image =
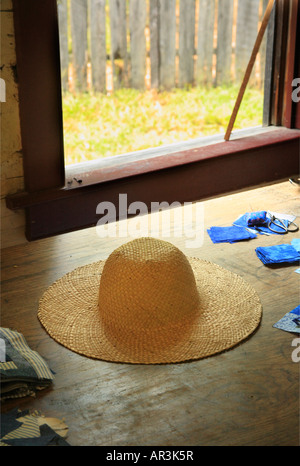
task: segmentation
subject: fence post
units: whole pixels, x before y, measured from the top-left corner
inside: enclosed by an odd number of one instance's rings
[[[126,0],[109,0],[110,16],[111,46],[111,58],[114,88],[118,88],[121,86],[128,86],[128,64],[127,41],[127,25],[126,4]],[[115,59],[121,59],[123,63],[116,63]]]
[[[160,85],[164,88],[169,90],[175,87],[175,68],[176,46],[175,42],[176,36],[176,0],[159,0],[160,22],[159,26],[160,56]]]
[[[249,61],[258,32],[259,8],[260,0],[239,0],[238,4],[237,17],[236,43],[235,50],[235,80],[240,83],[242,80]],[[255,82],[255,70],[253,73],[248,84],[253,85]]]
[[[216,85],[230,84],[232,80],[231,77],[232,48],[232,40],[233,18],[233,0],[219,0],[218,5],[218,29],[217,52],[216,77]]]
[[[150,22],[149,20],[150,28],[150,55],[151,77],[151,88],[160,88],[160,65],[159,34],[159,20],[160,16],[159,11],[159,0],[150,0]]]
[[[87,0],[71,0],[71,26],[72,44],[74,75],[74,81],[75,89],[79,91],[87,91]]]
[[[98,92],[106,92],[106,12],[105,8],[106,4],[106,0],[90,0],[90,26],[91,48],[92,85],[93,89]]]
[[[215,12],[215,0],[200,0],[198,18],[198,33],[197,54],[196,77],[196,81],[198,85],[212,85],[212,72],[214,48],[214,34]]]
[[[63,91],[68,91],[68,67],[69,63],[68,44],[68,11],[67,0],[58,0],[57,5],[58,10],[59,32],[60,52],[61,74],[61,82]]]
[[[146,2],[143,0],[130,0],[129,9],[130,44],[131,72],[131,87],[139,89],[145,89],[146,56],[146,41],[145,32],[147,11],[146,6]]]
[[[185,0],[180,2],[180,9],[179,32],[179,86],[183,87],[188,84],[193,84],[194,80],[194,64],[195,42],[195,7],[196,5],[195,0]]]

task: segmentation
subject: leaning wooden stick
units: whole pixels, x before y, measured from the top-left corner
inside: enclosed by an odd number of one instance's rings
[[[240,106],[248,83],[255,63],[256,57],[258,52],[267,27],[269,22],[270,17],[275,1],[276,0],[270,0],[267,6],[258,35],[247,67],[237,99],[231,116],[227,130],[225,136],[225,140],[228,141],[230,137],[237,115]]]

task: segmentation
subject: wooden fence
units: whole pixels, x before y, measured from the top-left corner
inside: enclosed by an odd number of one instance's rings
[[[234,82],[240,83],[249,59],[268,0],[57,0],[60,36],[62,84],[64,90],[70,90],[107,92],[122,86],[140,89],[150,88],[169,89],[194,85],[218,86]],[[266,44],[264,40],[251,81],[252,85],[261,86],[263,82]]]

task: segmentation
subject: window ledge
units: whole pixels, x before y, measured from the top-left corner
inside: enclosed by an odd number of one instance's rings
[[[183,143],[113,157],[69,166],[66,167],[66,182],[65,187],[35,192],[22,192],[11,195],[6,198],[6,204],[9,209],[15,210],[43,204],[52,201],[70,198],[82,193],[86,190],[96,190],[101,186],[116,182],[123,182],[132,177],[136,180],[139,176],[179,168],[186,168],[193,164],[209,163],[215,171],[220,162],[224,162],[231,157],[228,170],[232,170],[238,160],[240,168],[236,169],[235,185],[230,186],[232,190],[240,189],[239,173],[244,165],[240,159],[235,159],[241,154],[261,152],[265,149],[274,150],[274,157],[277,161],[277,167],[276,172],[272,173],[266,161],[265,173],[269,171],[270,175],[262,173],[257,183],[261,183],[261,179],[266,179],[266,182],[285,178],[287,176],[298,175],[299,163],[299,150],[289,154],[289,165],[282,157],[282,144],[291,143],[299,145],[300,135],[300,130],[289,129],[282,127],[267,127],[233,132],[231,141],[224,141],[222,135],[194,140]],[[254,182],[245,180],[245,186],[250,186]],[[216,195],[213,188],[210,195]],[[261,161],[260,171],[264,162]],[[290,174],[291,166],[294,172]],[[277,169],[280,163],[280,170]],[[218,165],[214,165],[217,160]],[[211,173],[212,178],[215,173]]]
[[[283,138],[296,136],[297,131],[290,130],[273,126],[267,127],[257,127],[234,131],[229,142],[225,142],[223,134],[208,136],[182,142],[105,158],[96,160],[69,165],[65,166],[66,180],[66,187],[70,189],[78,188],[78,186],[86,186],[115,180],[126,177],[177,166],[232,153],[243,150],[249,150],[259,146],[275,143]]]

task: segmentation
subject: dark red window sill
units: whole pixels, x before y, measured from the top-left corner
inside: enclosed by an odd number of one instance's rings
[[[77,173],[75,183],[70,188],[66,177],[66,186],[61,189],[46,190],[32,193],[20,193],[6,197],[7,207],[13,210],[24,208],[26,212],[26,234],[28,241],[96,225],[100,217],[96,213],[97,205],[103,201],[113,202],[118,212],[119,193],[127,193],[128,203],[140,200],[150,207],[151,202],[188,202],[197,201],[239,190],[286,179],[299,174],[300,131],[283,128],[274,128],[265,133],[199,148],[121,165]]]
[[[101,161],[91,164],[88,162],[72,166],[66,167],[66,181],[69,188],[77,188],[78,185],[85,186],[119,179],[174,167],[178,167],[188,164],[195,163],[220,157],[234,156],[236,154],[247,151],[251,151],[272,145],[276,145],[286,141],[290,141],[299,138],[299,131],[276,127],[267,127],[261,133],[258,129],[256,134],[250,136],[233,139],[227,142],[219,142],[214,144],[204,145],[197,148],[182,150],[164,155],[159,155],[139,160],[138,152],[135,160],[129,162],[126,156],[111,158],[111,163],[105,164]]]

